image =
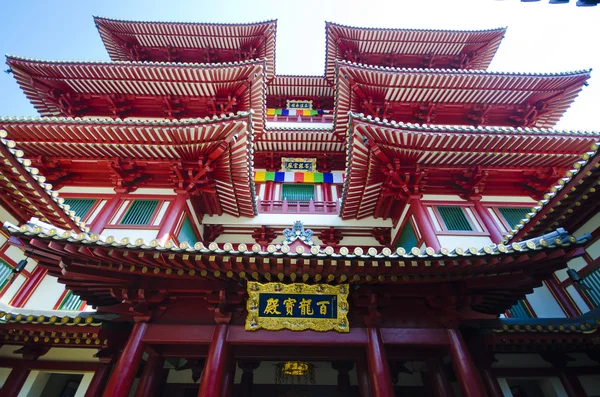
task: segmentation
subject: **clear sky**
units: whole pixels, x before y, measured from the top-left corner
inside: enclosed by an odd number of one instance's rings
[[[325,44],[325,21],[357,26],[400,28],[484,29],[508,26],[508,31],[490,67],[494,71],[529,72],[559,72],[593,68],[592,78],[557,127],[563,129],[577,129],[600,130],[600,6],[588,8],[574,6],[575,0],[566,5],[549,5],[547,0],[534,3],[522,3],[518,0],[347,0],[343,1],[319,0],[279,1],[255,0],[215,1],[195,0],[20,0],[4,1],[0,10],[0,52],[35,58],[62,60],[109,60],[92,19],[93,15],[123,19],[140,20],[204,22],[250,22],[277,19],[276,73],[323,75]],[[12,75],[0,73],[0,116],[37,116],[36,112],[18,87]]]

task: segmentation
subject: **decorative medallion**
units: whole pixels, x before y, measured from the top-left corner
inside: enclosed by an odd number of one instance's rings
[[[349,306],[347,301],[349,288],[346,284],[336,286],[324,284],[309,285],[297,283],[293,284],[248,282],[248,294],[247,309],[248,313],[245,326],[246,330],[252,331],[260,329],[275,330],[287,329],[297,331],[305,330],[349,332],[349,325],[347,317]]]
[[[291,245],[294,241],[299,240],[308,245],[313,245],[312,239],[314,232],[310,229],[305,229],[301,221],[295,221],[295,222],[291,229],[284,229],[283,232],[285,239],[282,243],[284,245]]]

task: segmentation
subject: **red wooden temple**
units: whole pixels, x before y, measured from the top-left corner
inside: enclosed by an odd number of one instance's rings
[[[260,396],[591,396],[600,394],[600,241],[598,132],[552,130],[591,76],[589,70],[551,74],[505,73],[486,71],[506,30],[458,31],[356,28],[327,22],[324,76],[278,76],[275,66],[276,21],[247,24],[134,22],[94,17],[111,62],[68,62],[6,57],[10,70],[41,118],[0,118],[0,200],[3,228],[0,241],[0,396],[18,395],[255,397]]]

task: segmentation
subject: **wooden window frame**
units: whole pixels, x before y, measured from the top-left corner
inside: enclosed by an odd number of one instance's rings
[[[416,225],[412,220],[414,214],[412,210],[409,210],[406,214],[404,219],[400,226],[397,230],[397,232],[393,239],[391,245],[390,243],[390,248],[396,247],[396,245],[400,237],[401,233],[408,223],[412,227],[416,237],[417,237],[417,248],[421,247],[425,243],[425,239],[419,229]]]
[[[81,221],[87,223],[88,220],[101,204],[103,200],[108,200],[112,199],[115,195],[105,194],[93,194],[87,193],[83,194],[71,193],[60,194],[60,196],[65,199],[92,199],[96,200],[86,215],[86,216],[81,218]]]
[[[501,223],[504,228],[504,233],[506,233],[513,229],[514,225],[508,225],[507,221],[499,210],[499,208],[522,208],[531,209],[536,204],[522,203],[509,203],[507,206],[507,203],[489,203],[485,202],[487,203],[482,203],[484,208],[484,209],[488,210],[490,207],[494,213]]]
[[[283,193],[283,187],[286,185],[304,185],[308,186],[309,185],[313,187],[313,202],[316,201],[317,196],[316,192],[317,184],[315,183],[301,183],[283,182],[285,183],[281,183],[280,196],[280,200],[282,201],[284,200]],[[305,201],[303,200],[287,200],[290,201]],[[307,202],[311,200],[306,201]]]
[[[111,215],[111,219],[104,228],[117,229],[127,229],[150,230],[160,230],[160,229],[165,219],[164,217],[158,225],[151,225],[156,219],[161,209],[165,202],[169,202],[171,204],[175,198],[170,196],[167,197],[163,196],[141,195],[130,195],[121,197],[119,204],[116,208],[115,212]],[[136,200],[140,201],[147,200],[158,200],[158,204],[147,225],[125,225],[119,224],[128,211],[132,204]],[[119,217],[119,218],[113,221],[114,216],[119,210],[123,202],[129,201],[127,206]]]
[[[183,210],[174,233],[173,234],[173,238],[179,245],[180,243],[178,237],[180,233],[183,226],[184,221],[187,216],[197,237],[197,242],[201,242],[202,240],[201,234],[188,207],[187,207]]]
[[[451,235],[470,236],[490,236],[489,232],[482,221],[474,207],[474,204],[465,202],[447,201],[423,201],[422,204],[425,207],[431,207],[436,218],[442,230],[440,231],[434,229],[436,235],[453,236]],[[462,209],[464,215],[472,229],[471,231],[453,231],[448,229],[437,208],[438,206],[459,207]],[[470,209],[475,219],[471,219],[469,215],[465,210],[466,206]],[[473,221],[477,222],[482,231],[478,231]],[[427,216],[430,216],[430,212],[426,209]]]

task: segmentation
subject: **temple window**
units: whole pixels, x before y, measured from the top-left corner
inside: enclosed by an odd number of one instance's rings
[[[315,200],[315,186],[311,184],[283,184],[282,187],[281,199],[289,201],[306,201]]]
[[[411,221],[412,220],[408,220],[399,234],[399,236],[395,244],[395,248],[403,248],[409,252],[413,247],[419,247],[419,240],[414,227]]]
[[[526,216],[531,210],[529,207],[498,207],[497,210],[505,224],[508,230],[512,230],[515,226],[519,224],[521,220],[525,218]]]
[[[118,223],[120,225],[146,225],[150,224],[154,216],[159,205],[159,200],[133,200]]]
[[[454,206],[437,206],[436,209],[439,216],[442,221],[440,225],[444,231],[455,231],[466,232],[473,231],[474,227],[467,217],[462,207]]]
[[[513,306],[508,310],[508,315],[512,318],[531,318],[535,317],[532,310],[529,306],[524,300],[520,300]]]
[[[76,295],[70,290],[69,290],[60,298],[55,310],[70,310],[77,311],[82,310],[85,305],[85,303],[80,297]]]
[[[84,220],[91,214],[91,209],[93,208],[97,201],[96,199],[82,198],[66,198],[63,204],[69,205],[71,210],[75,212],[76,216],[77,216]]]
[[[4,289],[7,285],[8,285],[10,280],[10,276],[13,272],[13,267],[8,264],[4,260],[0,259],[0,294]]]
[[[177,239],[179,243],[186,242],[191,246],[192,246],[199,241],[195,230],[192,223],[187,215],[184,215],[183,220],[180,227],[177,235]]]

